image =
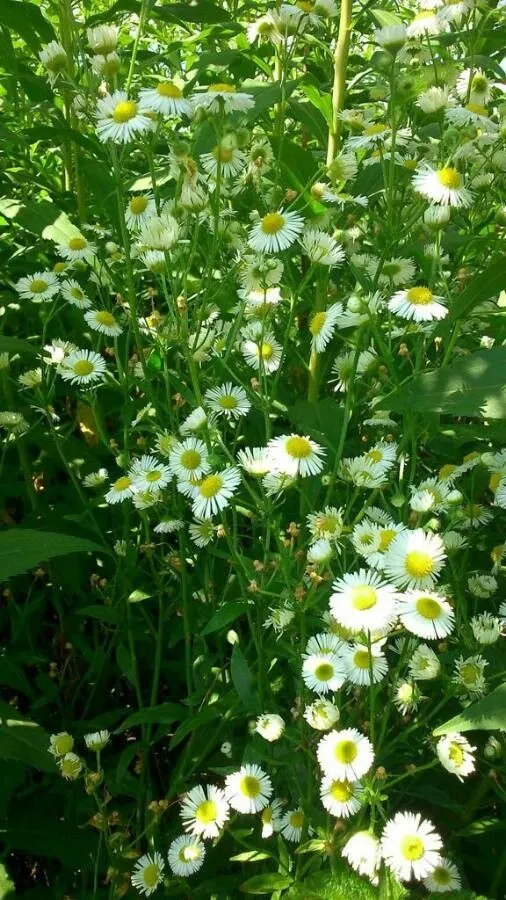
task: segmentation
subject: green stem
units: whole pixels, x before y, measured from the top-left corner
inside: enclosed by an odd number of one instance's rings
[[[331,164],[339,148],[341,128],[340,114],[344,106],[344,101],[346,81],[346,74],[351,31],[352,0],[342,0],[341,5],[338,37],[334,55],[334,77],[332,93],[332,118],[329,130],[327,153],[327,165]]]

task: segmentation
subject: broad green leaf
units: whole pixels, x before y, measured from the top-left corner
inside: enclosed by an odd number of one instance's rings
[[[5,830],[1,829],[3,840],[9,848],[22,851],[27,854],[61,860],[67,868],[91,869],[97,846],[97,834],[89,828],[80,828],[59,816],[51,806],[49,800],[44,806],[39,800],[36,804],[32,798],[22,804],[14,805],[9,815],[8,826]]]
[[[0,24],[21,37],[36,55],[43,44],[52,41],[56,36],[50,23],[43,15],[39,6],[26,0],[1,0],[0,7]]]
[[[97,604],[77,609],[75,615],[97,619],[113,625],[119,624],[120,618],[120,612],[116,607],[110,606],[102,606]]]
[[[18,761],[42,771],[51,772],[56,771],[56,766],[53,758],[48,750],[50,742],[47,734],[38,724],[25,718],[7,703],[0,701],[0,758]]]
[[[51,240],[58,244],[67,244],[70,239],[74,237],[79,237],[80,233],[78,228],[71,222],[66,213],[62,212],[58,216],[53,222],[45,227],[42,232],[42,237],[47,240]]]
[[[287,412],[289,419],[302,430],[307,432],[312,436],[322,438],[325,443],[335,449],[338,445],[344,420],[344,407],[331,398],[327,397],[314,403],[302,400],[289,407]]]
[[[289,876],[283,875],[279,873],[266,873],[254,876],[240,885],[240,892],[247,894],[260,895],[269,894],[273,891],[287,889],[292,883],[293,879]]]
[[[37,353],[37,349],[27,341],[16,337],[0,335],[0,353],[8,353],[11,355],[17,354],[22,355],[34,355]]]
[[[271,857],[271,854],[259,851],[254,850],[250,851],[245,851],[231,857],[230,856],[230,861],[241,862],[241,863],[248,862],[257,862]]]
[[[150,598],[152,595],[143,591],[139,589],[135,589],[137,590],[132,591],[128,597],[128,602],[133,603],[138,603]]]
[[[116,661],[119,668],[124,675],[132,685],[135,684],[135,675],[131,656],[129,650],[123,645],[117,646],[116,655]]]
[[[403,24],[401,19],[389,11],[381,9],[381,10],[376,9],[371,11],[371,15],[375,18],[377,22],[380,27]]]
[[[200,635],[204,636],[223,629],[244,613],[247,608],[247,603],[244,601],[231,601],[216,611],[202,631]]]
[[[13,205],[15,204],[7,198],[3,200],[8,202],[6,208],[9,212],[9,218],[28,231],[33,234],[40,235],[46,227],[55,222],[62,213],[54,204],[48,201],[40,201],[36,202],[30,201],[21,204],[17,204],[17,208]]]
[[[8,874],[7,870],[4,865],[0,862],[0,900],[9,900],[9,898],[14,898],[15,894],[15,886]]]
[[[287,186],[302,192],[306,189],[308,183],[315,179],[318,169],[318,164],[312,153],[308,150],[303,148],[294,142],[286,139],[282,143],[280,148],[279,138],[272,137],[272,143],[275,155],[279,155],[281,166],[287,181]]]
[[[0,215],[1,215],[8,219],[14,219],[22,207],[20,200],[10,198],[2,197],[0,200]]]
[[[328,93],[322,93],[315,84],[308,82],[303,82],[300,86],[301,89],[310,102],[323,116],[328,126],[332,124],[332,104],[331,95]]]
[[[169,745],[169,750],[173,749],[189,734],[197,728],[206,725],[220,717],[222,713],[216,706],[209,706],[204,708],[196,714],[190,713],[188,718],[179,726],[172,738]]]
[[[116,729],[116,733],[119,734],[133,727],[144,724],[158,724],[169,725],[176,721],[186,718],[187,714],[187,710],[183,707],[177,704],[167,702],[154,707],[144,709],[132,714]]]
[[[252,674],[245,657],[238,643],[233,646],[231,661],[231,678],[235,689],[243,704],[248,711],[253,711],[255,704],[255,698],[252,692],[253,680]]]
[[[489,694],[468,707],[461,713],[435,729],[433,733],[438,736],[454,732],[464,732],[472,730],[495,730],[506,731],[506,682],[496,688]]]
[[[499,347],[488,350],[480,350],[452,364],[409,380],[397,391],[381,400],[377,407],[397,411],[403,411],[409,409],[421,412],[445,413],[460,416],[479,417],[495,419],[506,418],[506,385],[504,375],[506,363],[506,348]]]
[[[17,665],[6,655],[0,655],[0,685],[7,686],[20,691],[30,697],[33,693],[32,688],[25,675],[22,668]]]
[[[40,563],[53,558],[79,552],[96,552],[107,553],[107,550],[94,542],[84,538],[63,534],[39,531],[33,529],[17,528],[10,528],[0,534],[0,582],[25,572]]]
[[[453,301],[449,314],[435,332],[446,337],[449,333],[451,326],[456,320],[466,317],[471,310],[479,304],[485,301],[498,296],[502,290],[506,288],[506,268],[503,257],[493,261],[478,275],[474,278],[461,294]]]

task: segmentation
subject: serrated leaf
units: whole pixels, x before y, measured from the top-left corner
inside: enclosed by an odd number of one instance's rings
[[[472,730],[493,730],[506,731],[506,683],[495,688],[491,693],[469,706],[464,711],[448,721],[434,729],[433,734],[438,736],[454,732],[464,732]]]
[[[204,636],[213,633],[222,629],[230,624],[246,611],[248,604],[244,601],[231,601],[216,611],[202,631],[200,635]]]
[[[283,890],[287,888],[292,884],[293,880],[290,876],[283,875],[279,873],[267,873],[254,876],[242,884],[239,889],[243,893],[257,895],[267,894],[277,890]]]
[[[69,535],[21,528],[12,528],[0,534],[0,582],[16,575],[23,573],[40,563],[53,558],[77,552],[108,552],[105,548],[87,539]]]

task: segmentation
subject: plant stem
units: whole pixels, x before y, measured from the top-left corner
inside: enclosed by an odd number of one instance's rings
[[[340,114],[344,105],[346,75],[351,29],[352,0],[342,0],[340,14],[339,31],[334,56],[334,77],[332,93],[332,119],[329,131],[327,153],[327,165],[331,164],[339,148],[341,125]]]

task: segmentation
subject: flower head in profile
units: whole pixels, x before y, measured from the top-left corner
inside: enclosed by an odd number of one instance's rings
[[[221,107],[226,113],[238,111],[244,112],[250,109],[254,106],[254,99],[252,95],[247,93],[238,91],[234,85],[226,83],[215,83],[209,85],[206,93],[195,93],[191,99],[191,103],[193,110],[203,109],[213,113],[218,113]]]
[[[444,768],[449,772],[456,775],[461,780],[474,771],[475,767],[473,752],[476,750],[464,736],[458,733],[450,733],[443,736],[437,743],[436,750],[439,759]]]
[[[155,852],[141,856],[136,863],[132,872],[131,879],[132,886],[145,896],[149,896],[154,893],[162,881],[164,869],[164,862],[161,853]]]
[[[69,61],[64,47],[58,41],[54,40],[44,45],[39,53],[39,58],[42,65],[46,70],[49,83],[54,85],[59,75],[68,69]]]
[[[378,883],[378,874],[381,861],[381,854],[380,843],[378,839],[372,832],[366,831],[360,831],[351,836],[344,846],[341,852],[343,857],[347,860],[350,865],[358,874],[367,877],[373,885]]]
[[[107,55],[116,50],[119,34],[119,30],[116,25],[101,25],[87,29],[87,36],[88,44],[93,53],[99,55]]]
[[[327,345],[332,338],[336,327],[342,314],[343,310],[342,304],[338,302],[332,305],[325,310],[314,313],[309,322],[309,329],[312,337],[311,344],[312,348],[315,352],[320,353],[324,351]]]
[[[329,235],[318,229],[310,228],[304,233],[300,239],[302,248],[313,264],[331,267],[335,267],[341,264],[345,258],[345,254],[343,248]]]
[[[184,97],[182,88],[173,81],[167,80],[163,81],[159,81],[154,88],[142,88],[139,94],[139,112],[147,114],[153,112],[158,113],[165,117],[170,117],[175,118],[183,116],[189,117],[192,112],[192,106],[190,101]]]

